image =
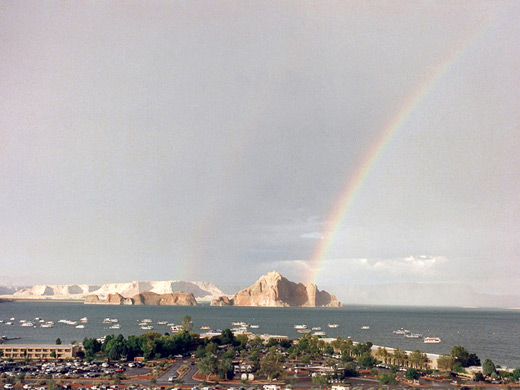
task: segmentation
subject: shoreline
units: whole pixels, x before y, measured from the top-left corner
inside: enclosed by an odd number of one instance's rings
[[[77,303],[81,303],[84,301],[80,299],[75,299],[55,298],[57,299],[49,298],[22,298],[12,297],[0,296],[0,303],[5,302],[52,302],[61,303],[66,302]]]

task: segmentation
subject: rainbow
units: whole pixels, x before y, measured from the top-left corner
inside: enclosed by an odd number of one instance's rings
[[[423,78],[423,82],[409,95],[400,108],[383,128],[379,136],[369,149],[357,166],[354,172],[349,178],[340,196],[333,206],[326,221],[325,227],[322,231],[322,239],[318,242],[311,255],[308,274],[306,279],[307,283],[316,283],[323,263],[354,200],[382,154],[395,136],[408,120],[413,112],[435,87],[438,81],[442,79],[452,65],[459,59],[462,54],[486,29],[482,28],[478,34],[473,31],[465,37],[459,39],[456,45],[434,66],[432,71]]]

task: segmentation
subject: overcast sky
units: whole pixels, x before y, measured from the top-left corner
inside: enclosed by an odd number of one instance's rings
[[[515,292],[520,278],[520,1],[370,1],[336,2],[268,1],[41,2],[0,0],[0,284],[93,283],[175,279],[211,281],[223,285],[247,285],[274,268],[296,282],[309,278],[311,252],[327,234],[327,221],[350,179],[392,120],[412,98],[414,108],[379,153],[344,218],[317,275],[318,286],[412,282],[471,283],[493,293]],[[415,94],[436,71],[437,75],[420,98]]]

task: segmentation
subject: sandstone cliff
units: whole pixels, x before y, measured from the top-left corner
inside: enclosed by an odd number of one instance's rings
[[[211,300],[225,294],[216,286],[209,282],[168,280],[170,281],[136,281],[124,283],[114,283],[98,285],[77,284],[69,285],[38,285],[30,287],[16,288],[9,288],[0,289],[0,294],[9,297],[21,299],[61,299],[82,300],[91,295],[97,295],[99,299],[104,300],[108,298],[109,294],[119,294],[124,297],[131,297],[137,294],[150,291],[159,294],[175,293],[181,291],[192,293],[197,300],[210,302]]]
[[[96,304],[105,303],[95,294],[91,294],[86,297],[84,301],[85,304]]]
[[[193,293],[179,292],[163,294],[159,294],[152,292],[142,292],[144,293],[137,294],[130,298],[129,297],[125,297],[118,293],[108,295],[106,300],[102,300],[95,294],[87,296],[84,302],[86,304],[101,304],[124,305],[171,305],[194,306],[198,305]]]
[[[228,298],[230,297],[225,296],[221,296],[211,301],[211,306],[229,306],[233,305],[233,301]]]
[[[325,291],[318,290],[316,285],[310,284],[307,286],[301,283],[295,283],[288,280],[277,272],[274,271],[260,277],[258,281],[251,286],[236,293],[233,298],[233,304],[237,306],[259,306],[282,307],[316,307],[320,306],[335,307],[340,307],[341,303],[336,298]]]

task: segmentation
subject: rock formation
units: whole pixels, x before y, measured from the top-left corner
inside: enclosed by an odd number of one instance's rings
[[[179,292],[163,294],[159,294],[152,292],[142,292],[144,293],[137,294],[130,298],[129,297],[125,297],[118,293],[108,295],[106,300],[101,300],[97,295],[93,294],[86,297],[84,303],[87,304],[100,304],[123,305],[173,305],[194,306],[198,305],[193,293]]]
[[[221,296],[211,301],[211,306],[229,306],[233,305],[233,304],[232,300],[228,299],[230,298],[226,296]]]
[[[136,281],[125,283],[114,283],[99,285],[76,284],[68,285],[38,285],[30,287],[16,288],[0,288],[0,295],[7,297],[22,299],[59,299],[84,300],[89,295],[97,295],[99,299],[106,300],[110,294],[119,294],[124,297],[129,297],[146,292],[153,292],[159,294],[165,294],[174,293],[181,291],[192,293],[197,300],[210,302],[211,300],[225,294],[220,289],[211,282],[187,281],[170,280],[168,281]]]
[[[105,303],[95,294],[91,294],[86,297],[84,301],[85,304],[96,304]]]
[[[258,306],[281,307],[340,307],[341,303],[332,295],[325,291],[318,290],[317,286],[313,284],[306,286],[304,284],[291,282],[275,271],[262,276],[251,286],[242,290],[235,294],[230,303],[236,306]]]

